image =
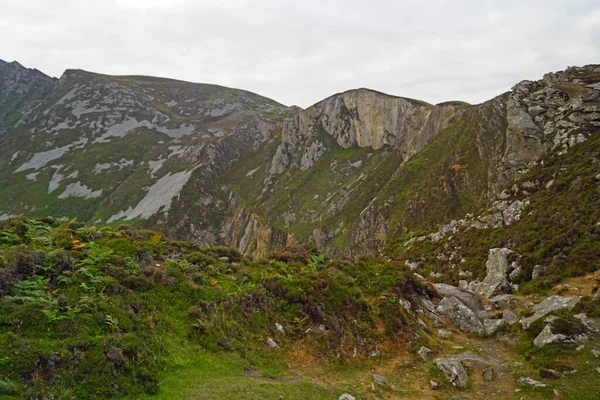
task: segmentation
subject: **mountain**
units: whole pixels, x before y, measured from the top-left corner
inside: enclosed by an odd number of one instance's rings
[[[531,399],[596,399],[600,390],[600,144],[600,65],[574,67],[515,85],[510,91],[477,106],[455,101],[435,105],[363,89],[336,94],[304,110],[237,89],[141,76],[114,77],[70,69],[57,81],[12,62],[19,79],[1,79],[0,96],[10,99],[17,114],[3,113],[0,152],[0,398],[66,399],[87,398],[217,399],[222,398],[444,399],[448,398]]]
[[[41,100],[52,88],[56,80],[35,69],[28,69],[24,67],[16,61],[9,63],[0,59],[0,134],[5,131],[12,128],[16,124],[25,117],[28,111],[35,107]]]
[[[127,223],[161,230],[176,238],[193,240],[205,244],[228,244],[246,254],[263,257],[270,249],[295,243],[311,243],[331,254],[361,255],[376,254],[408,233],[434,228],[471,213],[480,214],[491,206],[507,185],[527,172],[545,154],[566,152],[572,145],[586,140],[598,127],[598,104],[599,66],[591,65],[548,74],[538,81],[523,81],[508,92],[477,106],[455,101],[436,105],[362,89],[336,94],[304,110],[287,107],[248,91],[150,77],[102,75],[79,70],[67,70],[59,80],[46,79],[48,89],[32,91],[10,89],[11,75],[2,76],[2,96],[12,92],[15,104],[29,104],[29,111],[1,136],[0,165],[0,215],[67,216],[90,222]],[[34,83],[45,75],[13,63],[21,87],[47,87]],[[7,127],[11,119],[5,116],[1,121]]]

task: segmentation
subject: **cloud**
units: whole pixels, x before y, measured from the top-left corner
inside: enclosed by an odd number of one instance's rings
[[[434,103],[458,98],[473,103],[484,101],[507,90],[521,79],[539,79],[545,72],[600,61],[600,5],[595,1],[555,1],[429,0],[372,0],[368,2],[355,0],[305,1],[247,0],[211,1],[207,0],[101,0],[90,2],[67,0],[4,0],[3,12],[0,16],[0,58],[37,68],[51,75],[60,76],[65,68],[79,68],[111,74],[147,74],[242,88],[273,98],[285,104],[307,106],[332,94],[356,87],[368,87],[392,94],[418,98]]]

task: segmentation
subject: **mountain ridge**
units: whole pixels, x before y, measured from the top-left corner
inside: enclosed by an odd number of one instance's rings
[[[546,75],[541,81],[524,81],[494,99],[474,106],[453,100],[435,105],[363,88],[337,93],[305,109],[288,107],[251,92],[221,86],[142,76],[112,76],[67,69],[48,94],[41,94],[31,111],[0,139],[5,144],[0,152],[0,179],[4,188],[0,193],[6,200],[0,215],[63,213],[90,221],[117,222],[119,218],[149,227],[159,228],[176,237],[196,240],[206,244],[232,244],[244,253],[261,256],[274,247],[292,243],[313,243],[332,253],[375,254],[395,237],[424,226],[430,228],[488,207],[505,186],[529,168],[543,154],[561,145],[563,149],[586,137],[573,135],[574,128],[593,124],[594,104],[579,106],[581,96],[595,93],[596,65]],[[433,146],[438,146],[434,158],[417,156]],[[395,182],[412,187],[410,194]],[[25,190],[32,194],[25,202],[22,197]],[[548,105],[563,110],[546,112]],[[415,166],[419,172],[406,175]],[[428,206],[417,208],[416,201]],[[435,144],[447,140],[442,147]]]

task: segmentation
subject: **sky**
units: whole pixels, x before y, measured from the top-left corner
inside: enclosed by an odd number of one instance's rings
[[[306,107],[336,93],[355,88],[365,87],[395,95],[415,98],[434,103],[451,100],[480,103],[504,92],[523,79],[540,79],[546,72],[564,69],[569,66],[600,63],[600,1],[596,0],[306,0],[299,1],[269,0],[0,0],[0,59],[19,62],[25,66],[38,69],[49,75],[59,77],[65,69],[75,68],[115,75],[152,75],[246,89],[274,99],[284,104]]]

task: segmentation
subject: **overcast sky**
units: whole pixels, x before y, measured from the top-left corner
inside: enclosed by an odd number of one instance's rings
[[[359,87],[366,87],[392,94],[422,99],[432,103],[456,99],[477,103],[498,95],[522,79],[540,79],[545,72],[563,69],[568,66],[600,63],[600,0],[309,0],[296,1],[270,0],[0,0],[0,60],[13,61],[58,77],[68,68],[78,68],[110,74],[135,74],[154,75],[241,88],[256,92],[288,105],[308,106],[337,92]]]

